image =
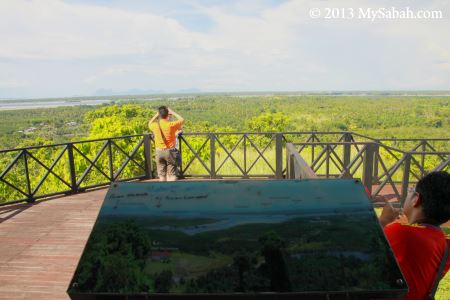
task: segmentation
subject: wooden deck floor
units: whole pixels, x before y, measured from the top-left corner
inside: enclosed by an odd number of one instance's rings
[[[92,228],[107,190],[104,189],[51,200],[40,201],[33,205],[23,204],[0,208],[0,299],[14,299],[53,300],[70,299],[65,293]]]
[[[96,218],[107,189],[103,189],[60,198],[41,201],[31,204],[12,205],[7,207],[0,207],[0,299],[61,300],[69,300],[66,290],[74,272]]]

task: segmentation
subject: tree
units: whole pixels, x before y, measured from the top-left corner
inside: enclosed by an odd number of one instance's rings
[[[248,121],[247,126],[248,130],[256,132],[281,132],[289,129],[290,117],[280,112],[275,113],[264,113],[258,116],[253,118]]]
[[[155,285],[155,289],[157,293],[168,293],[170,289],[172,282],[172,272],[169,270],[165,270],[155,276],[154,285]]]
[[[251,265],[251,260],[248,254],[244,251],[239,251],[234,257],[233,265],[237,268],[239,275],[239,281],[237,291],[239,292],[243,292],[245,291],[244,282],[244,272],[248,271],[250,269]]]
[[[143,108],[142,106],[134,104],[126,104],[121,106],[117,105],[103,107],[86,114],[85,121],[86,123],[90,124],[89,137],[91,139],[128,135],[141,134],[148,131],[147,123],[149,119],[154,113],[152,110]]]
[[[259,238],[259,242],[262,244],[262,248],[261,252],[265,259],[265,265],[267,269],[271,284],[270,282],[272,291],[282,292],[286,292],[291,291],[291,284],[284,256],[285,249],[285,242],[273,231],[269,231]]]

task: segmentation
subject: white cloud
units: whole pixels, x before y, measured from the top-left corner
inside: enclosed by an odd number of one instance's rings
[[[0,78],[0,88],[8,89],[12,89],[26,87],[27,83],[23,81],[21,81],[14,79],[9,79],[1,80]]]
[[[150,52],[157,48],[180,48],[189,47],[192,42],[192,34],[187,31],[174,20],[147,13],[138,13],[103,7],[87,5],[75,5],[56,0],[28,1],[17,0],[19,1],[0,1],[0,32],[3,42],[0,52],[0,57],[38,59],[68,59],[112,55],[138,54]]]
[[[270,6],[260,1],[243,1],[217,6],[208,6],[192,3],[195,11],[208,17],[213,23],[212,27],[200,33],[190,30],[169,13],[164,16],[145,9],[141,12],[90,4],[71,4],[57,0],[25,1],[0,1],[0,60],[0,79],[18,78],[27,84],[26,88],[53,95],[55,90],[68,94],[90,93],[99,88],[146,88],[172,90],[195,87],[205,90],[250,90],[387,89],[440,89],[450,87],[450,39],[443,38],[450,35],[450,1],[383,1],[356,0],[328,1],[296,0]],[[336,20],[312,19],[308,16],[309,8],[318,7],[323,10],[327,7],[410,7],[414,9],[441,9],[444,13],[444,20]],[[20,63],[4,63],[9,60]]]

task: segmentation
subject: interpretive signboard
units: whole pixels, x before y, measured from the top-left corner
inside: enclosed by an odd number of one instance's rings
[[[358,299],[393,298],[405,295],[407,287],[361,182],[353,180],[266,180],[121,183],[113,184],[107,194],[68,291],[71,299],[148,299],[173,297],[195,299],[201,297],[230,298],[295,299]]]

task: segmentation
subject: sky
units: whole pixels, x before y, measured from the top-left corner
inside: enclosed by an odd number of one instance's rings
[[[405,1],[401,0],[288,0],[284,1],[266,0],[122,0],[0,0],[0,98],[30,98],[87,96],[107,93],[200,91],[205,92],[276,91],[382,90],[450,90],[450,0]],[[393,9],[401,10],[408,8],[412,11],[427,10],[441,11],[443,17],[435,19],[342,18],[342,10],[348,15],[350,8],[359,16],[360,10]],[[337,18],[325,18],[327,11],[340,10]],[[321,13],[319,18],[311,18],[311,9],[318,9]]]

